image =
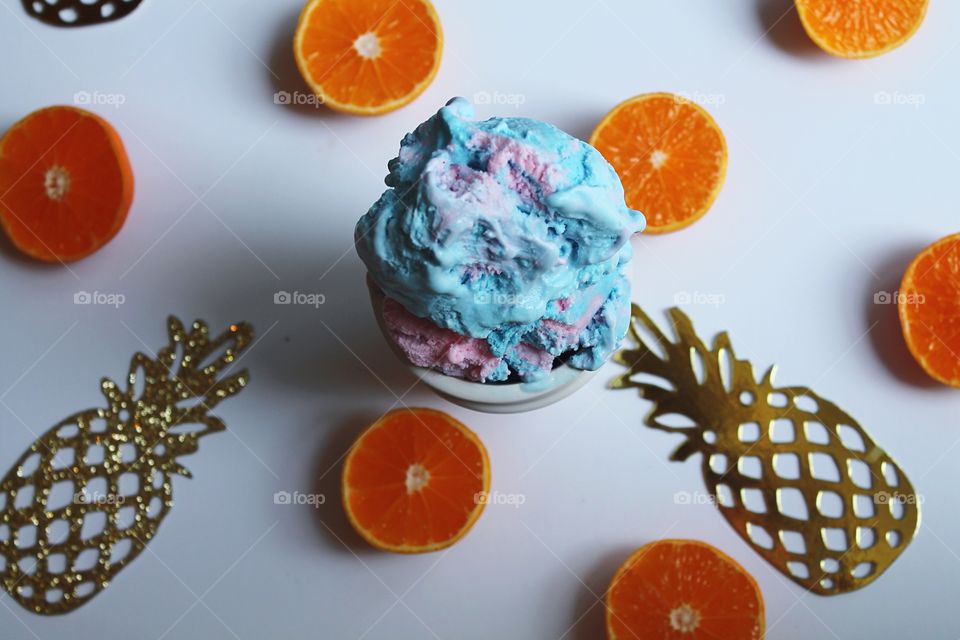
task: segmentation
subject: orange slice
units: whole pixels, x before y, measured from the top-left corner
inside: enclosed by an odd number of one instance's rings
[[[490,468],[486,450],[475,434],[462,424],[443,412],[422,408],[405,408],[388,412],[367,429],[354,444],[347,456],[343,473],[342,498],[349,520],[361,536],[373,546],[383,550],[404,553],[428,552],[449,547],[465,535],[482,513],[490,484]]]
[[[911,263],[904,274],[898,297],[898,308],[903,333],[909,349],[916,360],[931,377],[947,385],[960,388],[960,233],[942,239],[922,251]]]
[[[383,114],[408,104],[425,90],[437,73],[440,63],[443,41],[441,24],[430,0],[310,0],[302,11],[294,38],[294,55],[301,73],[312,90],[330,107],[336,110],[361,115]]]
[[[764,605],[759,588],[753,577],[732,559],[708,544],[691,540],[663,540],[648,544],[635,552],[617,571],[606,594],[607,608],[606,621],[608,638],[615,640],[671,639],[680,640],[757,640],[764,637]]]
[[[825,51],[833,55],[846,58],[865,58],[880,55],[898,47],[908,40],[919,28],[927,12],[928,0],[795,0],[798,13],[805,30],[814,42]]]
[[[684,98],[666,93],[652,93],[634,97],[618,105],[604,117],[592,134],[590,141],[611,164],[623,182],[627,206],[645,213],[648,233],[664,233],[684,228],[702,217],[709,209],[718,195],[726,175],[727,149],[724,135],[711,116],[697,104]]]
[[[131,205],[133,196],[133,174],[121,139],[111,125],[99,116],[75,107],[55,106],[36,111],[13,125],[0,140],[0,225],[18,249],[31,257],[48,262],[69,262],[88,256],[112,239],[123,225]]]

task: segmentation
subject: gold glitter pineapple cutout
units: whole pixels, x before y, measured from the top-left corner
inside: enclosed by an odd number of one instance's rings
[[[676,308],[668,311],[678,340],[672,342],[640,308],[634,304],[630,334],[637,348],[621,350],[614,359],[630,369],[611,383],[614,388],[637,388],[654,406],[645,419],[647,426],[688,436],[671,458],[681,462],[698,452],[703,454],[702,474],[720,512],[741,537],[778,570],[803,587],[822,596],[857,590],[875,580],[900,554],[916,534],[920,518],[918,497],[908,479],[889,455],[879,448],[853,418],[806,387],[774,387],[774,367],[758,382],[748,361],[737,360],[726,332],[716,336],[711,350],[698,338],[688,317]]]
[[[15,600],[28,609],[39,614],[58,614],[75,610],[105,588],[111,579],[144,549],[172,505],[172,476],[191,474],[176,459],[197,450],[200,437],[226,428],[220,419],[209,413],[220,401],[238,392],[249,380],[246,370],[221,378],[220,374],[251,343],[251,326],[239,323],[211,340],[205,323],[195,321],[189,333],[174,316],[168,320],[170,343],[153,358],[138,352],[132,359],[125,390],[107,378],[101,384],[107,407],[82,411],[60,422],[36,440],[0,482],[0,582]]]

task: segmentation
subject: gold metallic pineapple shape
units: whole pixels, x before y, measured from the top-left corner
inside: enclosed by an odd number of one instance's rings
[[[20,605],[39,614],[66,613],[84,604],[108,585],[111,579],[143,550],[172,506],[172,476],[191,474],[176,459],[197,450],[200,437],[226,428],[210,411],[220,401],[238,392],[249,380],[246,370],[221,378],[223,372],[251,342],[252,329],[239,323],[211,340],[206,325],[196,320],[189,331],[173,316],[168,320],[169,344],[152,358],[140,352],[133,356],[125,388],[105,378],[101,384],[107,407],[86,410],[67,418],[38,438],[0,481],[0,583]]]
[[[718,335],[710,349],[696,334],[688,317],[676,308],[668,311],[677,339],[672,342],[639,307],[634,304],[630,334],[637,347],[624,349],[614,358],[630,370],[612,382],[614,388],[637,388],[654,406],[645,419],[647,426],[688,437],[672,455],[679,462],[701,452],[703,478],[720,512],[741,537],[778,570],[804,588],[824,596],[852,591],[870,583],[889,567],[914,537],[920,521],[920,500],[906,476],[890,456],[879,447],[850,415],[806,387],[775,387],[773,366],[759,382],[749,361],[737,360],[726,332]]]

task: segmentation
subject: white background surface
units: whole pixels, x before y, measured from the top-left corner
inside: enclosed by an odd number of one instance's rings
[[[218,409],[230,429],[203,441],[199,453],[183,460],[196,478],[175,480],[175,506],[144,553],[92,602],[69,616],[42,619],[0,595],[0,635],[4,638],[601,638],[603,609],[595,601],[628,551],[661,536],[702,538],[731,554],[759,580],[766,601],[769,639],[952,637],[960,636],[960,518],[957,514],[958,393],[928,385],[902,345],[894,306],[873,305],[874,292],[893,290],[911,255],[960,226],[956,201],[960,124],[957,118],[960,3],[934,0],[924,27],[905,48],[870,62],[841,61],[822,54],[806,41],[788,1],[436,2],[447,36],[442,68],[433,85],[414,104],[382,118],[362,119],[273,104],[275,90],[303,90],[288,50],[300,0],[237,3],[224,0],[149,0],[131,16],[107,27],[57,31],[29,18],[15,0],[1,0],[0,128],[47,104],[70,103],[76,91],[122,94],[124,105],[95,107],[124,137],[136,175],[136,198],[126,226],[109,247],[71,268],[36,266],[1,245],[0,468],[8,468],[37,435],[65,416],[100,402],[99,378],[122,376],[134,351],[164,345],[166,314],[207,319],[215,329],[240,318],[254,322],[261,339],[243,360],[253,376],[250,388]],[[422,389],[388,352],[369,313],[361,265],[350,247],[354,222],[382,192],[385,166],[402,136],[453,95],[520,94],[523,105],[479,106],[479,115],[523,115],[547,120],[583,138],[610,107],[630,95],[659,89],[704,98],[729,139],[730,163],[726,186],[709,216],[680,234],[636,239],[636,299],[658,315],[682,292],[721,296],[722,304],[687,308],[703,335],[729,328],[738,351],[762,368],[779,362],[782,384],[808,384],[850,411],[901,464],[925,498],[921,534],[886,574],[861,592],[830,598],[811,596],[779,575],[744,544],[710,504],[675,504],[675,493],[703,491],[698,457],[683,464],[665,462],[679,441],[641,426],[647,406],[632,393],[603,389],[617,368],[611,364],[582,393],[537,413],[506,418],[476,414],[450,406]],[[359,428],[399,402],[447,409],[481,434],[492,456],[494,490],[525,496],[523,507],[490,506],[468,537],[447,552],[406,558],[371,551],[351,532],[339,506],[337,461]],[[322,308],[274,306],[276,290],[324,293]],[[279,490],[327,493],[321,508],[274,505]],[[121,309],[73,305],[76,291],[123,293]],[[880,91],[921,97],[922,106],[875,104]]]

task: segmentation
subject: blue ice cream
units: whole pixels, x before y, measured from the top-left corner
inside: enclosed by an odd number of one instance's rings
[[[623,188],[615,171],[594,148],[547,123],[525,118],[493,118],[477,123],[471,104],[457,97],[403,139],[398,157],[389,162],[388,188],[356,225],[356,247],[372,279],[391,303],[383,317],[391,335],[413,363],[477,381],[536,380],[549,372],[558,357],[575,368],[595,370],[618,348],[628,327],[631,289],[625,275],[632,253],[630,237],[644,228],[644,215],[625,206]]]

